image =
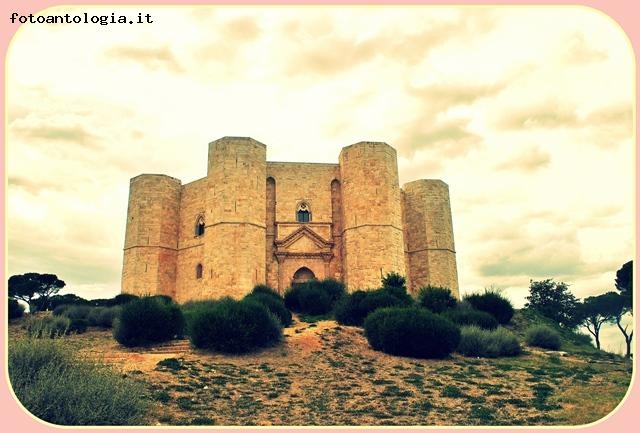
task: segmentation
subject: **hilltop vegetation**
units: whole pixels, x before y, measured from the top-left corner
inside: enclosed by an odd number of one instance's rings
[[[360,425],[575,425],[595,421],[613,410],[627,391],[632,367],[630,360],[594,348],[589,337],[533,308],[515,310],[507,298],[493,290],[467,295],[460,302],[446,288],[424,287],[415,300],[407,294],[402,276],[390,273],[376,290],[345,293],[343,285],[335,280],[313,281],[289,289],[284,297],[267,286],[258,286],[242,300],[225,299],[190,302],[179,306],[166,296],[139,297],[127,296],[94,304],[75,298],[72,305],[57,305],[52,315],[46,311],[10,322],[10,377],[27,408],[52,423],[75,424]],[[56,374],[37,365],[56,365],[60,353],[68,354],[64,361],[76,375]],[[70,376],[87,395],[78,415],[78,396]],[[113,407],[113,416],[96,408]],[[106,363],[109,368],[97,368],[93,362]],[[47,399],[55,399],[56,406],[48,405]],[[50,340],[57,350],[45,347]]]
[[[585,339],[559,329],[566,356],[523,345],[524,352],[520,356],[494,359],[466,357],[455,354],[443,361],[391,356],[371,349],[360,328],[340,325],[326,319],[311,324],[295,320],[292,326],[284,329],[284,341],[280,345],[243,356],[218,354],[191,348],[185,339],[145,348],[126,349],[113,340],[110,331],[92,327],[85,333],[66,336],[60,342],[81,355],[107,364],[127,373],[121,388],[128,384],[145,388],[142,401],[152,406],[138,423],[177,425],[573,425],[592,422],[606,415],[621,401],[627,389],[631,374],[631,361],[598,351]],[[538,322],[554,326],[530,311],[516,310],[509,328],[523,344],[525,330]],[[12,346],[25,335],[18,321],[10,326]]]

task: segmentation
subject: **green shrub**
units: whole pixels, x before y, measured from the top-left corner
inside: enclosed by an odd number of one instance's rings
[[[53,316],[61,316],[70,319],[69,332],[77,333],[81,333],[85,332],[90,323],[89,316],[94,307],[81,304],[63,304],[56,307],[53,312]]]
[[[88,320],[86,319],[69,319],[71,320],[69,328],[69,333],[75,333],[79,334],[84,333],[89,325]]]
[[[52,312],[53,316],[59,316],[64,315],[64,313],[74,304],[60,304],[55,307]]]
[[[521,347],[515,335],[506,329],[501,327],[494,330],[487,330],[474,326],[469,326],[461,328],[461,338],[457,350],[461,354],[467,356],[492,358],[506,356],[518,356],[521,352]]]
[[[122,305],[137,299],[139,299],[139,296],[131,294],[126,293],[122,293],[117,295],[113,298],[112,305],[113,306],[118,305]]]
[[[253,287],[251,294],[266,294],[283,301],[283,297],[274,289],[267,285],[263,284],[260,284]]]
[[[491,314],[471,308],[457,308],[443,312],[442,315],[459,326],[470,326],[474,325],[481,328],[490,330],[498,328],[498,321]]]
[[[333,299],[337,294],[336,286],[330,284],[326,286],[315,280],[311,280],[307,282],[294,285],[286,291],[284,297],[285,305],[289,310],[304,314],[315,315],[327,314],[331,311],[335,302],[338,298]]]
[[[473,294],[465,296],[464,300],[468,302],[475,309],[486,312],[494,316],[499,324],[508,324],[514,313],[514,309],[510,301],[497,292],[488,290],[484,293],[480,294]]]
[[[112,328],[114,321],[121,312],[122,307],[117,305],[112,307],[93,307],[89,313],[87,318],[89,326],[93,326],[105,328]]]
[[[537,325],[539,326],[534,326],[528,329],[526,333],[525,340],[528,345],[553,350],[558,350],[561,346],[561,339],[559,334],[551,328],[543,325]]]
[[[25,307],[16,300],[11,298],[8,298],[8,316],[9,320],[18,318],[22,317],[24,313]]]
[[[115,322],[113,329],[114,338],[123,345],[129,347],[147,345],[167,341],[182,336],[184,329],[184,318],[180,309],[176,304],[154,297],[143,297],[122,305],[120,314]]]
[[[418,293],[418,305],[435,313],[438,313],[455,308],[457,304],[457,300],[448,288],[431,286],[430,285],[421,288]]]
[[[394,355],[419,357],[420,358],[443,358],[450,354],[457,346],[460,339],[460,330],[450,321],[426,310],[415,308],[404,308],[394,307],[376,310],[365,319],[364,324],[365,336],[373,349]]]
[[[320,280],[311,280],[307,283],[312,287],[316,287],[323,291],[327,293],[330,299],[332,306],[346,293],[344,284],[337,280],[330,278]]]
[[[280,322],[284,327],[288,327],[292,322],[292,316],[290,311],[286,308],[282,298],[273,296],[272,294],[259,291],[254,291],[244,298],[245,300],[257,302],[265,306]]]
[[[362,290],[358,290],[342,297],[335,305],[334,315],[337,322],[341,324],[355,326],[362,326],[362,325],[367,314],[367,312],[363,311],[360,305],[362,300],[366,298],[368,292]]]
[[[206,300],[188,301],[181,305],[181,310],[182,308],[183,313],[188,313],[187,312],[205,308],[209,308],[218,304],[221,301],[217,299],[208,299]]]
[[[218,304],[221,301],[212,299],[207,300],[189,301],[181,305],[181,309],[185,320],[185,332],[188,336],[192,318],[196,315],[198,311],[202,310],[209,309]]]
[[[63,336],[71,332],[71,321],[69,318],[62,316],[47,316],[43,317],[29,317],[26,323],[27,334],[31,337],[36,338],[54,338]]]
[[[406,278],[403,276],[395,272],[391,272],[386,274],[381,280],[382,288],[391,289],[406,289]]]
[[[406,300],[402,297],[394,296],[394,291],[387,289],[380,289],[371,291],[357,291],[342,297],[336,304],[334,312],[335,317],[338,322],[345,325],[358,326],[362,326],[366,317],[374,311],[381,308],[397,306],[406,306]]]
[[[74,320],[84,319],[84,320],[88,319],[89,312],[91,311],[92,307],[85,305],[69,305],[62,314],[67,317],[73,321]]]
[[[166,295],[158,294],[157,295],[153,295],[149,296],[151,299],[155,299],[165,303],[170,304],[174,301],[173,300],[170,296]]]
[[[146,406],[143,386],[125,379],[122,375],[105,367],[81,361],[70,355],[75,352],[58,340],[46,340],[24,339],[10,343],[8,358],[8,367],[10,380],[16,395],[23,405],[35,416],[48,422],[63,425],[134,425],[143,423]]]
[[[244,353],[273,345],[280,341],[282,336],[282,330],[280,322],[268,310],[265,306],[257,302],[248,300],[238,301],[226,297],[213,305],[195,309],[189,319],[188,334],[193,345],[198,348],[209,349],[225,353]]]

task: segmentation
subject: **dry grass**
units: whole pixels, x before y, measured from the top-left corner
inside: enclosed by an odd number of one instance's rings
[[[253,354],[238,356],[221,355],[192,349],[186,340],[142,350],[126,349],[115,342],[108,331],[91,330],[85,334],[67,337],[68,341],[85,356],[118,366],[128,375],[143,381],[158,408],[149,413],[149,424],[187,425],[191,424],[240,425],[579,425],[598,420],[614,409],[626,392],[631,374],[631,363],[618,358],[605,361],[570,355],[558,359],[536,349],[519,357],[489,360],[468,358],[456,355],[446,360],[422,360],[389,356],[370,349],[359,328],[339,326],[334,321],[322,321],[312,324],[296,322],[285,330],[285,341],[279,346]],[[11,325],[12,338],[18,338],[18,326]]]

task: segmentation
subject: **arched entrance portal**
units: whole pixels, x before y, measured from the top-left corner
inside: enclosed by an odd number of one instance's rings
[[[305,267],[301,267],[294,273],[292,281],[292,284],[296,284],[303,283],[307,281],[315,278],[315,275],[309,268]]]

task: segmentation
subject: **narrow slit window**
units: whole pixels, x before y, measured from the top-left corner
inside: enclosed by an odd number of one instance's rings
[[[196,269],[196,277],[197,279],[201,279],[203,275],[203,268],[202,264],[197,264]]]
[[[198,236],[203,236],[205,231],[205,224],[204,219],[203,217],[199,217],[197,220],[195,230],[195,235]]]

